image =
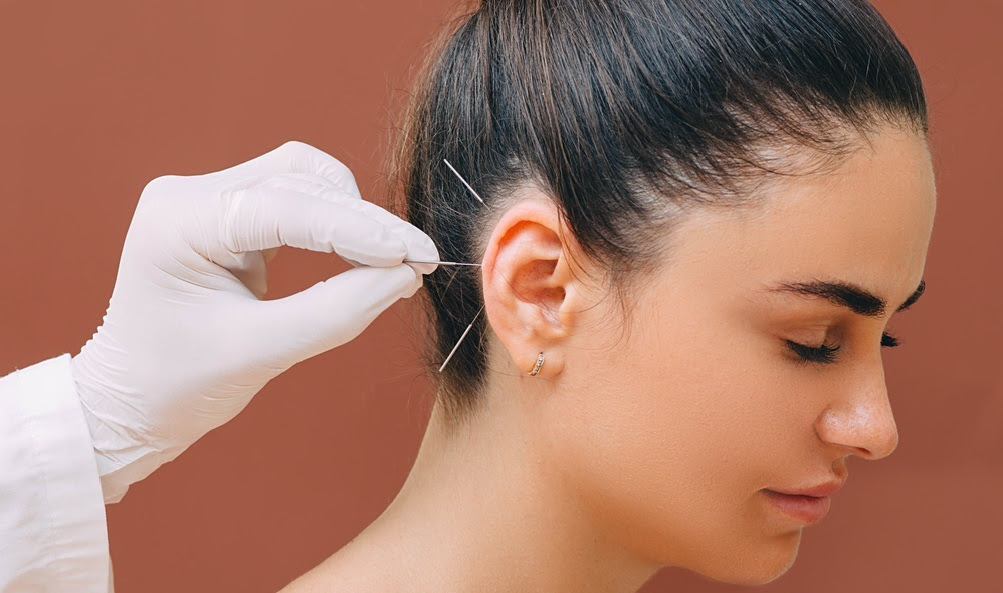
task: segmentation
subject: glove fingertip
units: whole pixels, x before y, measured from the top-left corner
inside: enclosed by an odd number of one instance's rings
[[[364,265],[378,267],[389,267],[401,265],[408,254],[408,248],[405,242],[393,232],[383,227],[379,232],[378,236],[372,238],[371,241],[367,241],[366,251],[344,249],[337,250],[340,256],[348,258]]]
[[[418,266],[427,267],[420,264],[413,265],[411,264],[405,264],[415,270],[415,278],[412,286],[403,293],[402,298],[411,298],[418,292],[423,285],[424,280],[422,272],[418,268]]]
[[[408,264],[417,272],[421,275],[425,275],[430,274],[438,268],[438,264],[430,264],[416,263],[414,264]]]

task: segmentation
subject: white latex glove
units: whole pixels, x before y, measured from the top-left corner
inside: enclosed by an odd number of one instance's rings
[[[429,237],[415,227],[360,197],[353,175],[345,165],[320,150],[301,142],[289,142],[266,154],[226,170],[204,175],[159,177],[145,186],[126,237],[116,283],[103,324],[73,359],[74,376],[94,442],[107,503],[120,500],[130,484],[145,477],[163,463],[173,459],[204,434],[232,419],[269,380],[301,361],[352,340],[397,299],[412,296],[436,265],[402,264],[403,259],[438,261],[438,252]],[[266,290],[266,262],[283,245],[337,254],[357,266],[287,298],[260,301]]]

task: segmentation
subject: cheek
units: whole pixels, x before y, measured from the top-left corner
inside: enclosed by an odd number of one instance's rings
[[[750,367],[754,362],[740,349],[721,349],[729,336],[713,335],[706,324],[694,328],[679,320],[671,331],[635,328],[620,349],[597,348],[595,358],[583,361],[576,371],[576,388],[567,390],[560,411],[550,415],[554,420],[550,450],[565,482],[596,522],[632,551],[658,563],[682,566],[721,580],[761,579],[786,569],[798,545],[789,528],[782,535],[768,522],[758,490],[776,479],[770,470],[785,450],[778,446],[779,421],[774,379]]]

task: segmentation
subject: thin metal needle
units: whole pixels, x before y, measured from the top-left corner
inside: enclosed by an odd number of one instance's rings
[[[472,321],[467,327],[447,357],[438,370],[441,373],[456,351],[472,327],[474,323],[484,307],[483,304],[482,306],[475,315]]]
[[[486,205],[484,201],[477,193],[446,159],[443,159],[444,162],[449,168],[460,180],[467,188],[481,203]]]
[[[474,317],[448,355],[440,367],[439,372],[441,373],[469,332],[480,313],[484,308],[483,303],[481,307]],[[445,159],[442,160],[482,205],[486,205],[484,201],[456,169]],[[447,265],[464,265],[477,266],[482,264],[450,262],[441,262]]]
[[[433,264],[442,265],[465,266],[480,266],[483,264],[477,263],[462,263],[458,262],[438,261],[431,261],[413,260],[405,259],[403,263]]]

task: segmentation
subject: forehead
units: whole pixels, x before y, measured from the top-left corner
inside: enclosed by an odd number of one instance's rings
[[[717,294],[748,292],[768,283],[821,277],[837,278],[866,287],[897,305],[913,291],[921,279],[933,225],[936,202],[936,192],[929,152],[922,138],[910,133],[883,129],[834,170],[825,173],[786,178],[763,190],[759,205],[750,209],[696,211],[677,231],[672,268]]]

